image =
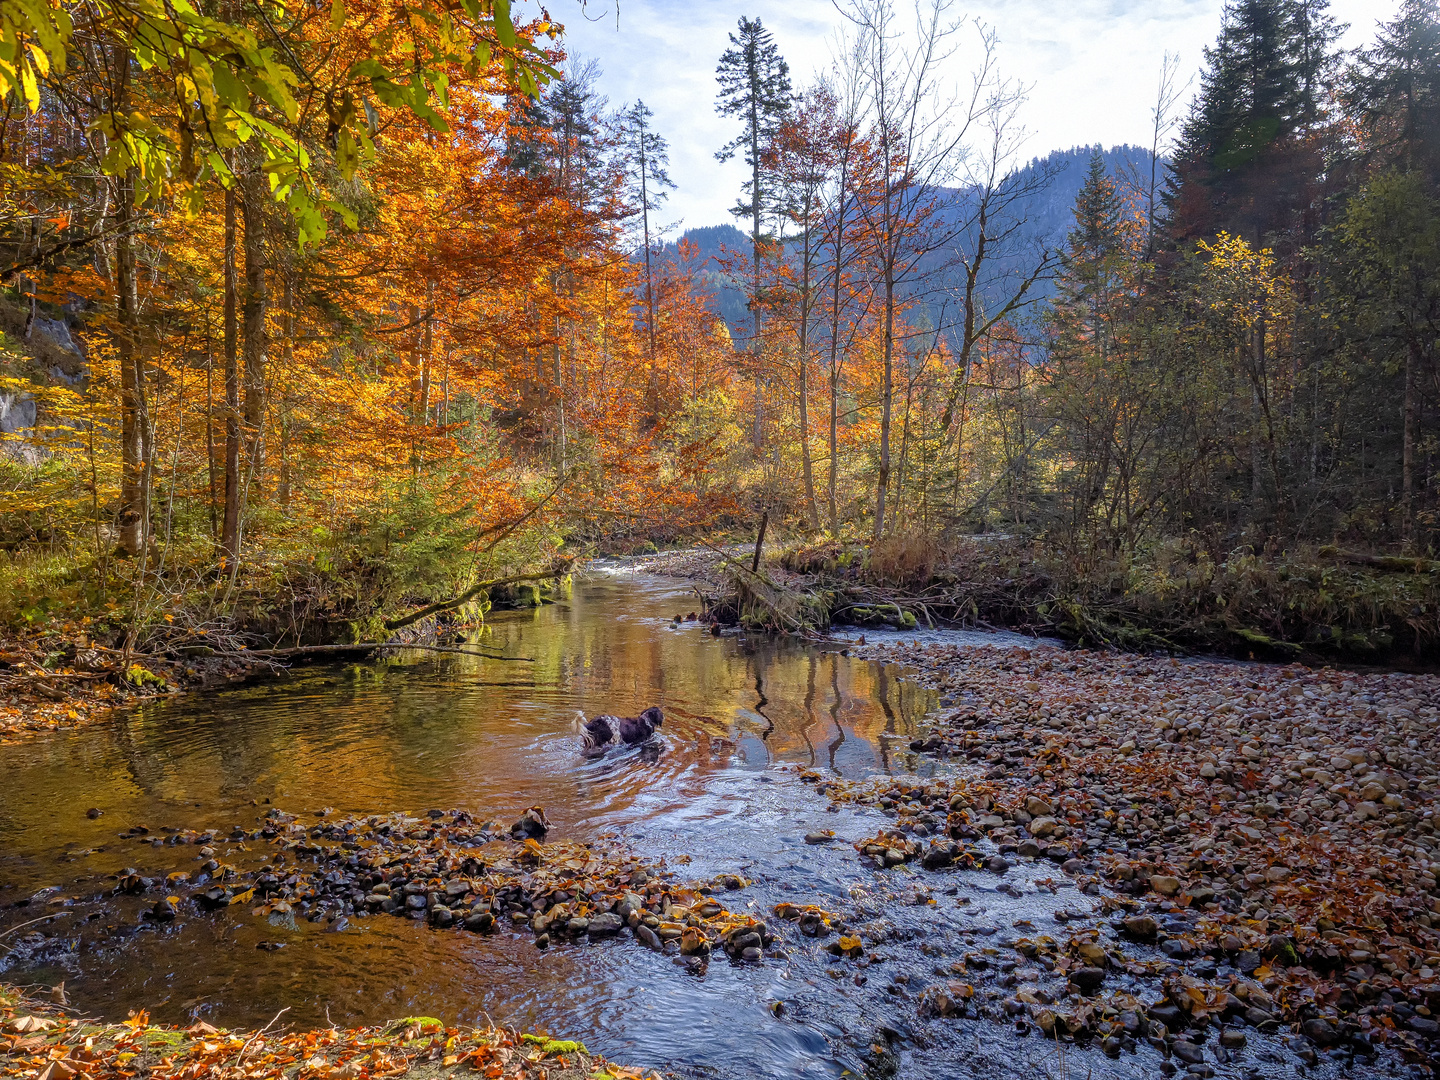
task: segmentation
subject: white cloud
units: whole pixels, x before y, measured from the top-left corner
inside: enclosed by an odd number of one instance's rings
[[[844,22],[830,0],[759,0],[744,6],[718,0],[588,0],[584,9],[557,2],[550,12],[567,26],[566,47],[574,54],[598,59],[603,72],[599,88],[617,105],[640,97],[655,112],[655,126],[670,143],[671,175],[678,185],[663,216],[691,227],[733,220],[727,212],[738,196],[745,169],[737,160],[721,165],[712,154],[739,130],[735,122],[715,116],[715,67],[741,14],[763,19],[789,63],[797,88],[828,66],[834,39]],[[1222,0],[981,0],[956,10],[986,22],[999,33],[1001,70],[1032,88],[1022,119],[1031,134],[1026,153],[1038,156],[1055,149],[1091,143],[1148,143],[1149,118],[1162,56],[1167,50],[1181,54],[1182,80],[1200,67],[1203,46],[1212,44],[1219,29]],[[1393,16],[1397,0],[1332,0],[1332,14],[1351,26],[1342,43],[1350,48],[1369,41],[1377,22]],[[953,78],[967,80],[964,52],[955,58]]]

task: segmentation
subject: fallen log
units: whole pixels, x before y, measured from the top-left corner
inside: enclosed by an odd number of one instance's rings
[[[381,649],[407,649],[474,656],[489,659],[522,662],[534,662],[533,658],[505,656],[471,649],[400,642],[368,642],[349,644],[301,646],[277,649],[242,650],[218,655],[230,658],[259,657],[278,659],[307,655],[352,653],[365,654]]]
[[[1413,557],[1386,555],[1373,555],[1365,553],[1344,551],[1333,546],[1324,546],[1319,549],[1320,557],[1333,561],[1356,565],[1365,566],[1390,572],[1419,574],[1440,573],[1440,560]]]
[[[429,605],[399,619],[387,620],[384,624],[385,629],[391,631],[402,629],[430,616],[457,608],[490,589],[517,583],[550,579],[563,577],[570,572],[574,562],[573,557],[565,559],[542,571],[479,582],[454,598]]]

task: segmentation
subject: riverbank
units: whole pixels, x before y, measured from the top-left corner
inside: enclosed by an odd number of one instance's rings
[[[19,988],[0,985],[0,1065],[4,1075],[45,1080],[91,1080],[98,1077],[149,1077],[155,1080],[199,1080],[204,1077],[242,1077],[246,1080],[350,1080],[406,1076],[419,1080],[470,1074],[530,1080],[638,1080],[647,1074],[609,1063],[577,1042],[499,1028],[448,1027],[434,1017],[405,1017],[380,1026],[345,1029],[296,1030],[283,1023],[283,1012],[262,1031],[230,1031],[199,1021],[185,1028],[150,1023],[147,1011],[137,1007],[125,1023],[96,1023],[77,1016],[60,1002],[27,998]]]
[[[564,559],[543,570],[475,582],[453,597],[420,606],[420,600],[396,605],[396,613],[371,612],[363,618],[345,618],[343,610],[306,621],[297,610],[304,605],[299,593],[283,595],[222,617],[211,614],[203,599],[177,597],[173,603],[149,606],[143,630],[119,617],[97,618],[82,613],[83,608],[49,614],[31,607],[23,617],[0,618],[0,744],[32,734],[80,725],[101,718],[114,709],[151,698],[192,691],[233,687],[286,672],[293,663],[367,656],[384,649],[409,648],[487,655],[468,641],[492,608],[534,608],[569,595],[573,560]]]
[[[1218,654],[1243,659],[1433,668],[1440,660],[1440,561],[1362,555],[1325,547],[1264,556],[1237,550],[1218,560],[1179,544],[1159,547],[1143,560],[1080,564],[1036,542],[1012,537],[960,537],[943,544],[929,537],[899,535],[874,544],[831,541],[771,544],[758,560],[739,547],[661,553],[638,561],[643,568],[695,580],[707,598],[707,611],[722,623],[794,633],[819,633],[832,624],[906,629],[926,625],[995,629],[1058,638],[1076,646],[1150,652]]]
[[[1382,1042],[1413,1062],[1433,1062],[1440,1043],[1440,850],[1435,817],[1440,788],[1440,677],[1172,660],[1080,651],[884,644],[856,647],[857,655],[912,668],[917,680],[941,693],[942,708],[911,749],[953,763],[957,774],[946,782],[832,785],[830,798],[879,805],[899,823],[893,846],[875,854],[884,863],[914,858],[943,867],[951,860],[914,842],[922,837],[987,838],[999,848],[998,871],[1011,860],[1053,862],[1092,895],[1113,921],[1099,939],[1024,943],[1069,971],[1074,1001],[1045,1010],[1050,1031],[1095,1030],[1107,978],[1126,966],[1115,950],[1125,942],[1157,945],[1165,959],[1160,1000],[1137,1015],[1164,1023],[1166,1036],[1190,1054],[1217,1021],[1289,1027],[1312,1044],[1305,1053],[1369,1054]],[[1102,1038],[1125,1038],[1120,1008],[1095,1032]],[[1021,997],[1013,1011],[1040,1017]]]

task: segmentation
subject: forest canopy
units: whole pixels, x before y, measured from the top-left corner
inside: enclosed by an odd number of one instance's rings
[[[1378,555],[1433,556],[1439,531],[1440,21],[1434,0],[1407,0],[1358,52],[1344,53],[1323,1],[1239,0],[1227,5],[1188,107],[1171,58],[1162,59],[1150,147],[1126,169],[1094,157],[1059,243],[1036,227],[1053,175],[1021,160],[1025,97],[994,34],[941,2],[909,12],[885,0],[848,0],[846,44],[820,78],[799,86],[763,22],[742,17],[718,63],[716,108],[735,128],[716,156],[745,162],[734,213],[745,240],[712,257],[663,235],[669,146],[643,101],[612,104],[597,91],[598,66],[566,57],[562,17],[497,0],[406,6],[374,1],[211,5],[14,0],[0,16],[0,402],[3,406],[0,536],[9,620],[38,620],[63,607],[163,636],[162,612],[205,624],[284,592],[289,622],[364,635],[401,611],[570,553],[621,552],[753,529],[760,515],[811,538],[949,537],[994,530],[1035,539],[1079,574],[1225,562],[1331,546]],[[717,290],[743,297],[744,318],[724,318]]]

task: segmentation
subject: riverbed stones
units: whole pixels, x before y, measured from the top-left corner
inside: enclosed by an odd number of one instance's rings
[[[619,933],[625,923],[617,913],[603,912],[589,919],[588,931],[590,938],[599,938],[612,937]]]
[[[1100,989],[1105,980],[1105,971],[1099,966],[1086,966],[1072,970],[1069,975],[1070,982],[1084,995],[1092,995]]]
[[[1204,1062],[1204,1052],[1202,1048],[1189,1040],[1177,1039],[1170,1046],[1171,1051],[1176,1058],[1189,1065],[1196,1065]]]
[[[1175,896],[1181,889],[1182,883],[1178,878],[1167,875],[1152,875],[1149,880],[1150,886],[1154,891],[1162,896],[1169,897]]]

